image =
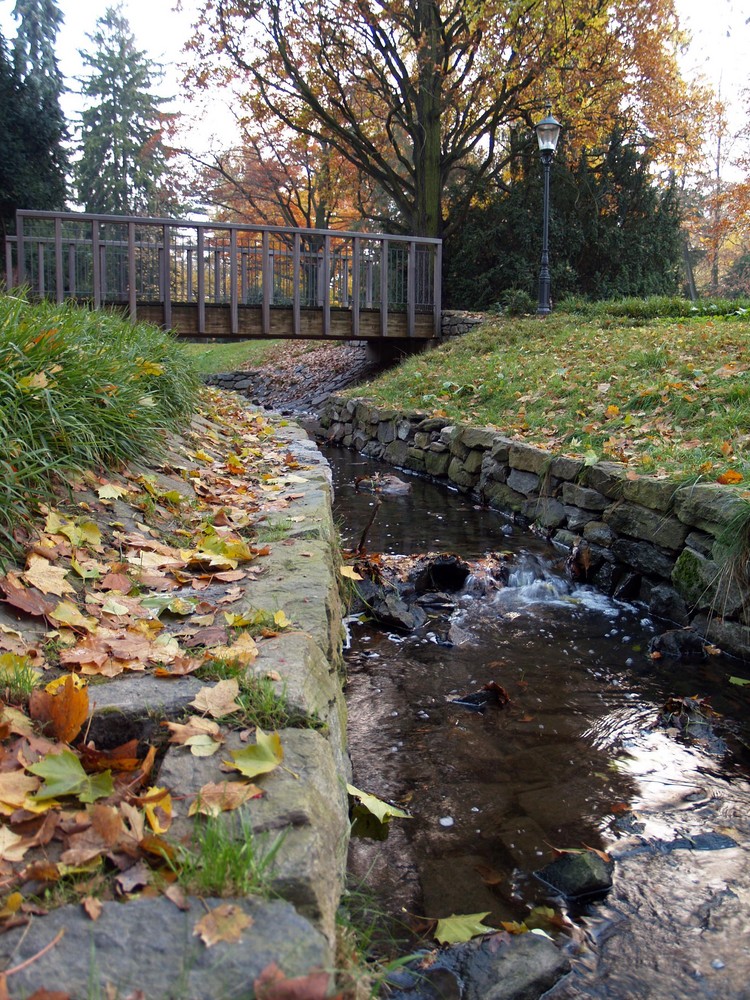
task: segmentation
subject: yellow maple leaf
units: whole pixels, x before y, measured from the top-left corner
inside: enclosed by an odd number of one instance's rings
[[[344,565],[339,568],[340,576],[357,581],[364,578],[352,567]]]
[[[66,578],[68,573],[64,568],[55,566],[42,556],[32,553],[29,557],[26,571],[21,575],[25,581],[45,594],[51,593],[60,596],[70,593],[75,593],[75,589]]]

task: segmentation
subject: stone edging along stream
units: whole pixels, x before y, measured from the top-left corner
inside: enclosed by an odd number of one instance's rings
[[[283,766],[256,779],[264,794],[234,813],[221,814],[231,823],[237,815],[256,836],[283,837],[272,871],[272,900],[252,897],[231,900],[251,919],[235,943],[220,941],[209,948],[195,936],[195,925],[207,912],[230,900],[189,898],[185,911],[164,896],[149,897],[137,888],[122,901],[104,902],[97,919],[90,918],[78,902],[64,905],[0,935],[0,970],[14,970],[6,982],[12,998],[26,997],[37,990],[59,990],[70,997],[143,995],[150,1000],[222,1000],[226,997],[254,997],[253,981],[275,964],[290,978],[335,968],[335,918],[344,884],[349,827],[346,784],[351,772],[346,750],[346,711],[342,691],[342,636],[337,537],[332,518],[330,469],[305,432],[274,420],[274,443],[298,462],[291,499],[282,516],[292,525],[284,538],[270,543],[262,574],[252,580],[234,611],[263,608],[283,609],[294,628],[259,642],[253,670],[279,678],[275,685],[286,698],[292,714],[314,722],[312,727],[282,729]],[[192,714],[189,704],[206,684],[190,676],[167,680],[141,673],[111,679],[92,688],[93,709],[87,738],[106,748],[135,737],[150,742],[164,721]],[[230,733],[221,752],[209,757],[194,757],[185,746],[169,746],[154,783],[169,790],[175,807],[170,839],[189,838],[193,822],[187,809],[206,783],[228,781],[220,762],[241,745],[239,733]],[[184,478],[157,473],[162,488],[193,492]],[[112,512],[122,523],[133,516],[129,507],[117,500]]]
[[[517,520],[543,529],[556,547],[585,557],[587,581],[618,598],[642,600],[653,615],[679,627],[690,626],[724,651],[750,661],[750,605],[747,570],[750,524],[748,503],[727,487],[710,484],[683,485],[667,479],[629,477],[623,464],[604,461],[588,466],[581,460],[560,456],[503,436],[493,428],[457,424],[423,413],[379,408],[367,399],[331,396],[321,411],[314,432],[327,441],[350,448],[403,469],[419,473],[469,494]]]

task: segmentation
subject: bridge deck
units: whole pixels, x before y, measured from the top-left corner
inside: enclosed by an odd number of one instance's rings
[[[385,337],[426,339],[440,336],[441,244],[439,240],[358,233],[85,214],[18,211],[15,236],[6,240],[7,287],[28,286],[35,297],[84,303],[96,308],[118,308],[134,319],[148,321],[190,337],[379,339]]]

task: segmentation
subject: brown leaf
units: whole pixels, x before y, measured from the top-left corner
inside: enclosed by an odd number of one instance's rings
[[[168,742],[183,745],[192,737],[207,735],[218,742],[222,739],[219,725],[214,721],[198,716],[191,716],[187,723],[183,724],[170,722],[162,723],[173,732]]]
[[[200,936],[207,948],[219,942],[236,943],[241,939],[242,931],[251,926],[254,920],[237,905],[233,904],[220,904],[196,923],[193,932],[194,936]]]
[[[230,811],[238,808],[251,799],[262,797],[263,791],[254,784],[241,781],[227,781],[220,783],[208,783],[200,788],[199,795],[191,805],[188,812],[188,816],[199,814],[211,816],[216,816],[223,811]]]
[[[138,748],[138,739],[133,739],[122,745],[111,750],[99,750],[92,744],[85,746],[81,752],[81,762],[85,770],[90,773],[108,770],[129,772],[137,769],[142,761],[136,756]]]
[[[115,877],[115,881],[118,891],[123,894],[129,894],[150,884],[152,876],[151,869],[143,862],[139,862]]]
[[[736,470],[730,469],[718,476],[716,480],[717,483],[725,485],[735,485],[743,481],[743,475]]]
[[[33,616],[47,616],[55,609],[55,602],[49,601],[38,591],[34,589],[29,589],[13,584],[7,578],[0,578],[0,587],[6,595],[5,600],[12,606]]]
[[[241,706],[235,700],[239,692],[239,683],[234,677],[226,680],[219,681],[211,687],[205,687],[200,690],[194,700],[188,703],[205,714],[210,714],[214,719],[240,710]]]
[[[52,694],[45,690],[36,690],[32,692],[29,704],[29,713],[31,717],[43,723],[56,739],[69,744],[79,733],[83,724],[88,717],[89,705],[88,693],[86,687],[76,687],[72,673],[65,678],[65,683]]]
[[[264,968],[253,984],[256,1000],[323,1000],[327,997],[330,984],[330,974],[323,971],[314,971],[305,976],[288,979],[274,962]]]
[[[28,997],[28,1000],[71,1000],[71,996],[69,993],[62,991],[52,991],[42,988],[40,988]]]
[[[189,911],[190,906],[184,891],[179,885],[175,884],[165,889],[163,894],[179,909],[183,911]]]
[[[123,594],[127,594],[133,586],[133,581],[126,573],[109,573],[101,579],[98,584],[100,590],[117,591]]]
[[[505,881],[505,877],[490,866],[481,864],[475,866],[474,870],[479,874],[483,882],[487,885],[497,885],[501,884]]]
[[[96,921],[101,914],[103,908],[103,904],[101,900],[91,896],[82,899],[81,903],[86,913],[92,921]]]

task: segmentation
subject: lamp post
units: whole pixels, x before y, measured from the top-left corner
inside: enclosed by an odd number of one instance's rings
[[[550,295],[550,279],[548,237],[549,223],[549,198],[550,168],[555,152],[561,129],[561,124],[551,115],[551,111],[548,107],[546,117],[536,124],[535,128],[543,170],[543,237],[537,315],[547,316],[551,312]]]

